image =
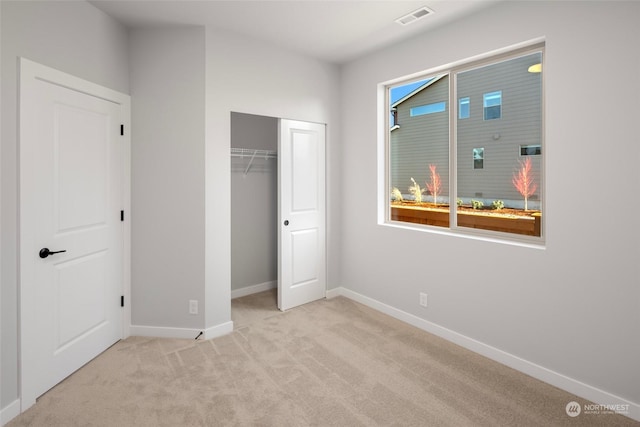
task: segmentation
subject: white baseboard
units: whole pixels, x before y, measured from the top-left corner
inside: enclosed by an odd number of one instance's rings
[[[194,339],[202,332],[203,336],[202,339],[209,339],[228,334],[233,331],[233,322],[229,321],[206,329],[180,328],[131,325],[130,328],[130,332],[132,336],[139,336],[165,338]]]
[[[231,299],[239,298],[240,297],[249,295],[260,292],[266,291],[277,287],[277,281],[271,281],[249,286],[237,289],[231,291]]]
[[[625,405],[629,412],[622,414],[640,422],[640,403],[635,403],[566,376],[481,342],[378,301],[345,288],[337,288],[327,291],[327,298],[332,298],[341,295],[430,333],[431,333],[521,372],[573,394],[600,405]]]
[[[226,335],[233,332],[234,326],[233,322],[229,321],[206,329],[204,332],[204,339],[211,339],[216,338],[220,336]]]
[[[326,292],[325,297],[328,299],[334,298],[343,294],[342,293],[343,288],[334,288],[332,289],[328,289]]]
[[[21,404],[20,399],[16,399],[11,403],[4,408],[0,409],[0,426],[3,426],[16,417],[20,414],[20,410]]]
[[[130,326],[130,336],[137,336],[151,337],[164,338],[180,338],[189,339],[187,338],[195,339],[199,333],[204,331],[200,329],[185,328],[163,327],[133,325]]]

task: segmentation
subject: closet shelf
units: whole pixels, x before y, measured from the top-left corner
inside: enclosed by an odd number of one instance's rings
[[[231,157],[250,158],[249,162],[244,172],[244,176],[246,176],[250,169],[255,158],[273,159],[277,159],[277,151],[265,150],[252,149],[240,148],[231,148],[230,153]]]

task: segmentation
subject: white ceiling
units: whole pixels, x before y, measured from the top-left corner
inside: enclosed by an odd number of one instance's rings
[[[197,1],[181,0],[90,0],[92,4],[130,28],[172,25],[207,25],[260,39],[328,62],[342,63],[374,50],[437,27],[502,0],[432,0],[416,1],[394,0],[291,0],[285,1],[263,0],[201,0]],[[407,26],[400,26],[394,20],[423,6],[427,6],[435,12]]]

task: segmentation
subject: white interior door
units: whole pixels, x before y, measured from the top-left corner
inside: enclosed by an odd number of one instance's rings
[[[124,145],[120,127],[128,111],[128,97],[57,71],[23,59],[21,63],[20,124],[20,181],[21,349],[22,409],[32,406],[36,398],[121,338],[123,334],[123,312],[120,299],[124,288],[123,260],[124,230],[120,212],[123,207]]]
[[[279,125],[278,173],[279,189],[279,233],[278,244],[279,248],[278,271],[278,306],[281,311],[325,297],[326,293],[325,168],[325,125],[281,119]]]

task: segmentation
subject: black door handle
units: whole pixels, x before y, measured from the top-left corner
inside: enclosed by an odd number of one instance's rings
[[[289,225],[289,221],[287,220],[285,220],[284,223],[285,226],[288,226]]]
[[[59,253],[66,252],[66,250],[55,251],[51,251],[47,248],[42,248],[39,252],[40,259],[41,258],[46,258],[50,255],[56,254]]]

